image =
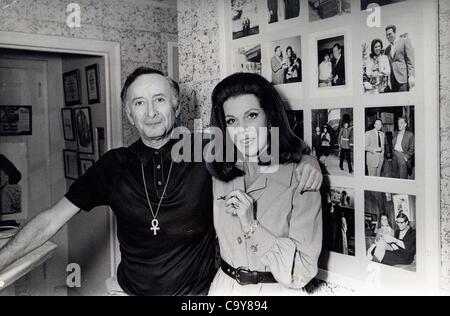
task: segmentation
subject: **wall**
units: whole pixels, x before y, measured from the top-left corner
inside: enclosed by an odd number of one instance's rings
[[[76,263],[80,265],[81,269],[81,287],[78,289],[74,289],[68,294],[79,295],[106,295],[105,280],[110,277],[110,263],[109,224],[108,209],[105,207],[100,207],[93,210],[89,213],[81,212],[70,221],[68,225],[68,255],[69,263]],[[88,107],[91,109],[92,131],[99,127],[106,129],[106,109],[105,78],[104,59],[100,57],[69,55],[63,55],[62,60],[62,69],[63,73],[74,70],[79,70],[81,86],[82,104],[71,108]],[[94,64],[99,64],[99,71],[100,103],[91,105],[88,103],[85,67],[89,66]],[[77,150],[77,142],[66,142],[65,149]],[[88,155],[82,154],[79,158],[97,160],[96,155]],[[68,180],[68,188],[73,181]],[[97,155],[97,147],[95,151]]]
[[[219,27],[218,23],[217,2],[222,0],[178,0],[178,18],[180,61],[180,78],[185,124],[192,128],[192,119],[201,119],[207,126],[211,104],[210,97],[213,89],[220,79]],[[443,207],[441,213],[442,221],[442,288],[450,291],[450,156],[450,111],[448,106],[450,102],[450,52],[450,34],[449,30],[450,12],[450,0],[440,0],[441,79],[441,94],[442,128],[441,134],[442,146],[442,188],[441,194]],[[316,281],[311,285],[311,293],[328,294],[334,293],[345,294],[352,291],[332,284]]]
[[[440,0],[439,3],[440,55],[440,98],[441,120],[441,220],[442,268],[441,272],[442,276],[441,280],[443,290],[450,295],[450,30],[450,1],[446,0]]]
[[[126,1],[116,0],[17,0],[7,2],[12,4],[5,8],[3,2],[0,5],[0,30],[26,33],[58,36],[119,42],[121,46],[122,82],[135,67],[145,65],[167,71],[167,41],[177,41],[177,8],[152,1],[138,0],[130,0]],[[81,7],[81,28],[70,29],[66,24],[66,8],[68,4],[73,2],[79,3]],[[125,145],[132,143],[138,137],[124,116],[123,132]]]

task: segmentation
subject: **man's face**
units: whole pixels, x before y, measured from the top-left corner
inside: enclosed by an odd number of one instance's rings
[[[375,122],[375,128],[377,131],[381,131],[382,127],[382,122],[378,120]]]
[[[168,137],[174,126],[175,120],[179,110],[174,90],[169,83],[166,78],[158,74],[145,74],[137,78],[131,85],[128,90],[126,104],[126,112],[131,123],[138,129],[139,133],[144,140],[151,141],[156,141]]]
[[[391,44],[395,42],[396,38],[396,33],[392,30],[394,29],[390,29],[386,31],[386,35],[387,39]]]
[[[407,124],[405,120],[404,119],[400,119],[398,123],[399,123],[399,131],[403,132],[404,131],[406,130]]]
[[[282,52],[281,48],[277,48],[275,52],[275,53],[277,57],[281,57],[282,56]]]
[[[335,59],[338,59],[341,55],[341,49],[339,49],[336,45],[333,49],[333,54]]]
[[[396,221],[397,226],[398,226],[400,231],[404,231],[408,227],[408,223],[405,219],[401,218],[398,218]]]

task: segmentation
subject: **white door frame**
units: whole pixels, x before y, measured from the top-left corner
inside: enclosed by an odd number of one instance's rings
[[[122,120],[122,111],[120,94],[121,88],[121,75],[120,44],[115,42],[102,41],[52,36],[29,34],[14,32],[8,32],[0,31],[0,48],[6,48],[33,51],[92,55],[104,57],[105,63],[106,99],[106,135],[107,149],[117,148],[123,146]],[[118,264],[117,260],[121,256],[117,253],[118,249],[118,244],[116,240],[116,226],[114,217],[111,211],[109,213],[110,235],[110,248],[111,276],[115,276],[115,270]]]

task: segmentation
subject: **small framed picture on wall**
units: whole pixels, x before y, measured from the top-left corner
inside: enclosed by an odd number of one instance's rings
[[[73,106],[81,104],[81,97],[80,74],[80,70],[72,70],[74,71],[67,72],[63,74],[63,82],[65,102],[65,106]]]
[[[79,177],[78,152],[74,150],[64,150],[63,152],[64,160],[64,164],[65,178],[71,180],[77,180]]]
[[[88,102],[89,104],[93,104],[100,103],[100,99],[99,78],[99,71],[98,69],[99,65],[97,64],[93,64],[93,65],[86,67],[85,72],[86,70],[86,78],[87,88]]]
[[[92,167],[94,165],[95,161],[91,159],[80,158],[79,161],[80,171],[80,175],[84,175],[88,169]]]
[[[74,116],[76,124],[77,137],[78,149],[81,154],[87,154],[94,155],[94,147],[92,126],[91,113],[90,108],[84,107],[82,108],[78,108],[74,110]]]
[[[63,130],[64,136],[64,140],[67,141],[75,141],[75,133],[73,121],[73,113],[71,109],[61,109],[62,115]]]

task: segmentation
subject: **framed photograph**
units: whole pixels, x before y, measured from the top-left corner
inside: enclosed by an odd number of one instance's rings
[[[93,133],[92,126],[91,113],[90,108],[84,107],[82,108],[78,108],[74,110],[74,117],[76,124],[76,129],[78,149],[79,153],[84,154],[88,154],[93,155],[95,151],[94,150]]]
[[[310,55],[311,61],[310,65],[311,79],[311,97],[316,98],[346,96],[353,95],[352,76],[352,35],[351,31],[347,28],[336,29],[336,30],[317,33],[311,35],[310,50]]]
[[[381,264],[390,266],[412,272],[416,272],[417,268],[417,261],[422,258],[417,258],[416,231],[417,224],[416,213],[416,197],[411,195],[381,192],[365,191],[365,218],[371,218],[378,220],[377,225],[366,229],[366,253],[367,259]],[[392,237],[402,240],[403,244],[400,248],[396,243],[391,240]]]
[[[302,63],[302,45],[300,36],[290,38],[275,41],[270,44],[270,51],[272,55],[270,57],[271,81],[273,85],[279,85],[297,83],[302,83],[302,74],[303,70]]]
[[[260,30],[259,23],[259,7],[260,1],[256,0],[229,0],[231,5],[231,14],[232,32],[232,36],[233,40],[239,39],[241,38],[259,34]]]
[[[80,70],[75,70],[73,71],[67,72],[63,74],[63,82],[65,102],[65,106],[73,106],[82,104],[81,97],[80,74]]]
[[[415,90],[416,66],[416,55],[414,35],[414,22],[413,18],[407,16],[401,17],[384,17],[382,27],[372,28],[366,27],[364,39],[362,46],[362,82],[365,95],[392,93],[410,92]]]
[[[416,166],[416,145],[415,106],[397,106],[391,107],[365,108],[365,140],[366,176],[373,177],[392,178],[406,180],[415,180]]]
[[[15,136],[32,135],[32,106],[0,106],[0,136]]]
[[[91,159],[87,159],[81,158],[79,160],[80,172],[80,176],[84,175],[86,171],[94,165],[95,161]]]
[[[238,72],[253,73],[261,75],[262,73],[262,52],[260,44],[259,44],[238,48],[234,50],[233,61],[233,72]]]
[[[352,177],[354,172],[354,116],[352,108],[335,108],[331,109],[312,110],[312,114],[312,154],[324,165],[326,175]]]
[[[310,22],[322,20],[334,17],[348,15],[351,13],[351,0],[308,0],[309,10],[309,18]]]
[[[61,110],[62,114],[62,120],[63,126],[64,140],[67,141],[75,141],[75,131],[73,121],[73,113],[71,109],[63,109]]]
[[[300,0],[287,0],[283,1],[275,0],[267,0],[267,13],[268,23],[271,24],[280,22],[300,17],[301,5]]]
[[[94,64],[85,68],[86,76],[87,90],[88,102],[89,104],[93,104],[100,103],[100,99],[101,99],[100,95],[99,76],[99,66],[98,64]]]
[[[73,150],[63,150],[64,163],[65,177],[67,179],[73,180],[77,180],[79,177],[79,172],[78,155],[77,151]]]
[[[323,196],[323,214],[323,250],[353,257],[356,255],[355,226],[355,214],[354,189],[332,187],[325,191],[328,191]]]

